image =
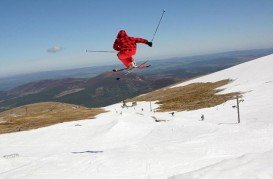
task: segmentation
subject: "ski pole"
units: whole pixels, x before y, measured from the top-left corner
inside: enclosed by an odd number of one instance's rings
[[[163,10],[161,16],[160,20],[159,21],[155,31],[152,38],[151,42],[153,42],[155,36],[160,25],[165,12],[165,10]]]
[[[116,51],[102,50],[97,51],[99,50],[86,50],[86,54],[87,52],[96,53],[116,53]]]

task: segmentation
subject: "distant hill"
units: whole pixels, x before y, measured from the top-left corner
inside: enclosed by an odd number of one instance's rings
[[[48,79],[53,79],[74,78],[90,78],[114,68],[114,66],[93,66],[95,67],[91,67],[72,69],[67,70],[47,71],[34,73],[18,75],[2,78],[0,78],[0,91],[3,90],[8,90],[21,85],[31,82],[43,80]]]
[[[117,81],[116,78],[118,74],[107,72],[92,78],[72,78],[44,80],[36,82],[32,82],[0,93],[0,111],[9,109],[23,105],[40,102],[50,102],[48,101],[63,102],[73,104],[82,105],[88,107],[99,107],[104,106],[118,102],[129,97],[133,97],[140,94],[145,93],[174,83],[178,80],[171,78],[155,78],[143,76],[142,75],[130,74],[126,76],[122,76],[121,80]]]
[[[163,60],[156,60],[152,61],[153,67],[149,69],[142,72],[141,74],[146,74],[153,75],[160,74],[166,76],[171,76],[180,78],[185,79],[217,71],[246,62],[252,60],[256,59],[263,56],[269,55],[273,53],[273,48],[266,49],[257,49],[253,50],[235,51],[220,53],[204,55],[185,57],[179,57]]]
[[[216,71],[235,65],[251,60],[273,53],[273,48],[266,49],[248,50],[240,51],[236,51],[213,54],[184,57],[169,58],[158,60],[151,60],[152,67],[146,70],[138,73],[140,74],[151,75],[155,76],[162,75],[167,76],[178,77],[184,79]],[[79,78],[89,78],[94,77],[104,72],[110,71],[120,65],[119,63],[107,66],[97,66],[81,68],[65,70],[52,71],[38,72],[40,73],[25,74],[2,78],[0,78],[0,91],[10,90],[15,87],[31,82],[49,79]]]
[[[126,76],[119,81],[115,80],[117,74],[110,72],[103,73],[94,77],[87,78],[89,72],[88,68],[80,70],[77,72],[69,71],[66,75],[73,74],[75,75],[84,72],[86,78],[73,78],[71,77],[52,79],[39,80],[11,88],[5,91],[0,91],[0,111],[6,110],[23,105],[41,102],[47,102],[51,101],[56,102],[62,102],[90,107],[100,107],[110,105],[125,99],[131,98],[141,94],[145,93],[167,86],[176,82],[186,80],[221,70],[256,58],[263,54],[273,53],[273,49],[266,49],[262,50],[242,51],[231,52],[209,55],[204,55],[192,57],[180,58],[175,58],[167,60],[158,60],[150,61],[152,67],[144,70],[140,70]],[[95,71],[98,72],[104,68],[102,67]],[[21,79],[18,76],[15,81]],[[108,66],[107,69],[113,68]],[[66,73],[64,70],[62,73]]]

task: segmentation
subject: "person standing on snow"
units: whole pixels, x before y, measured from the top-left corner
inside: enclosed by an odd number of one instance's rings
[[[201,118],[202,122],[203,121],[205,117],[204,116],[202,113]]]
[[[113,45],[113,49],[114,49],[117,51],[119,51],[117,55],[120,61],[124,64],[126,68],[131,69],[137,67],[132,56],[136,54],[137,43],[142,43],[152,47],[152,42],[149,42],[148,40],[141,38],[137,38],[128,36],[125,30],[120,30],[115,41]]]

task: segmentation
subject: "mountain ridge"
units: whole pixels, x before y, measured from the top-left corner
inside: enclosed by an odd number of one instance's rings
[[[172,84],[178,80],[171,78],[153,78],[135,74],[129,74],[125,76],[120,74],[116,74],[112,72],[106,72],[92,78],[77,78],[53,79],[43,80],[35,82],[31,82],[0,93],[0,111],[9,109],[23,105],[40,102],[47,102],[51,101],[56,102],[61,102],[86,106],[87,107],[100,107],[118,102],[129,97],[131,97]],[[116,78],[121,75],[122,76],[121,80],[117,81]]]

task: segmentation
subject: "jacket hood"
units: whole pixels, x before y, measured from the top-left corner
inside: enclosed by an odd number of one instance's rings
[[[127,36],[128,36],[125,30],[120,30],[117,36],[117,38],[121,38]]]

